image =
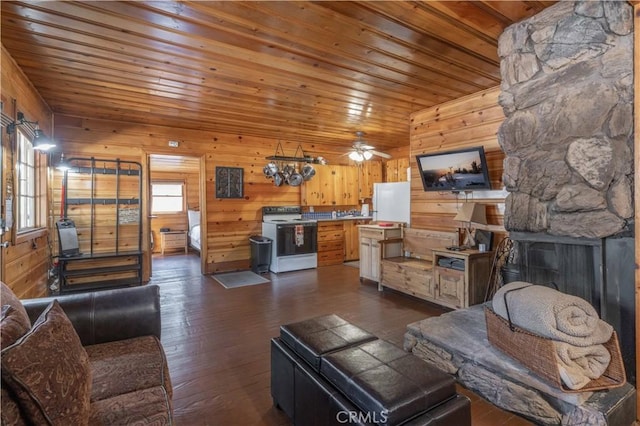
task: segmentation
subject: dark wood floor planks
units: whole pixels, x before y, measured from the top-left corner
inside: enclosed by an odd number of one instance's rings
[[[227,290],[210,277],[199,275],[199,257],[192,255],[154,256],[152,283],[160,285],[162,312],[162,339],[174,388],[174,417],[177,425],[291,425],[286,416],[272,406],[270,391],[270,338],[278,335],[280,325],[324,314],[334,313],[401,347],[406,324],[445,312],[425,302],[390,291],[380,293],[372,283],[360,284],[356,268],[341,265],[270,275],[271,283]],[[530,424],[520,418],[497,408],[467,390],[459,389],[472,399],[473,426],[496,425],[518,426]]]

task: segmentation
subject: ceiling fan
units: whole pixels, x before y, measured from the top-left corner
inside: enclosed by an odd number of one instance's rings
[[[365,132],[361,131],[355,132],[357,139],[353,142],[352,149],[348,155],[351,160],[359,162],[371,159],[375,155],[387,159],[391,158],[391,155],[381,152],[375,150],[375,147],[367,144],[363,139]]]

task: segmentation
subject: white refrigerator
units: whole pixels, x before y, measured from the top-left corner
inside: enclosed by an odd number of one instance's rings
[[[378,221],[382,221],[405,222],[408,226],[410,222],[410,182],[394,182],[390,183],[374,183],[373,206],[373,220]]]

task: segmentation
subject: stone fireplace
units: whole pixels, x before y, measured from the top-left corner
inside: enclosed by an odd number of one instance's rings
[[[635,379],[634,280],[633,203],[633,10],[628,2],[581,1],[577,2],[560,2],[532,18],[509,27],[499,40],[502,80],[500,102],[506,117],[498,133],[499,142],[505,154],[503,180],[508,193],[505,203],[504,225],[516,243],[519,267],[523,279],[535,283],[555,282],[562,291],[580,296],[591,302],[603,318],[615,327],[619,334],[629,380]]]

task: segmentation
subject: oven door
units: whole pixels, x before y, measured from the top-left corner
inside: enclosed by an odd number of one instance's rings
[[[317,223],[302,223],[300,224],[281,224],[277,225],[276,257],[280,257],[313,253],[317,252]]]

